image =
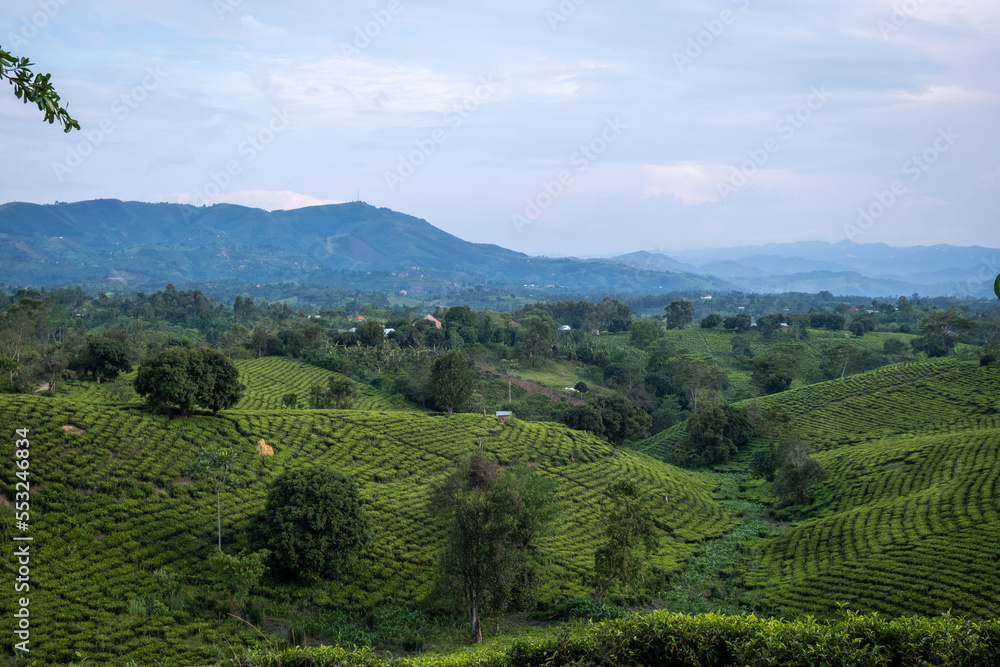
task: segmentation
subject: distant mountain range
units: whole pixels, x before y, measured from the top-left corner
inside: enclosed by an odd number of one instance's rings
[[[980,246],[960,247],[946,245],[897,247],[880,243],[862,244],[842,240],[838,243],[804,242],[723,248],[712,248],[664,253],[641,251],[612,258],[630,266],[705,275],[729,282],[742,291],[771,292],[816,292],[825,290],[836,294],[870,296],[907,295],[915,292],[927,296],[958,296],[987,297],[991,295],[993,280],[1000,271],[1000,250]]]
[[[228,204],[200,207],[178,204],[129,202],[109,199],[47,205],[14,202],[0,205],[0,282],[22,286],[108,285],[139,289],[159,288],[170,281],[180,286],[192,282],[231,281],[254,283],[295,282],[340,287],[431,292],[474,286],[531,289],[541,298],[563,298],[599,295],[738,290],[763,292],[828,291],[838,295],[889,296],[901,294],[983,296],[991,294],[1000,251],[981,247],[895,247],[879,244],[809,242],[663,253],[643,251],[606,259],[590,259],[535,257],[494,245],[469,243],[419,218],[357,202],[271,212]]]
[[[470,243],[437,228],[419,218],[357,202],[272,212],[228,204],[199,207],[178,204],[127,202],[110,199],[46,205],[11,203],[0,205],[0,281],[16,285],[126,285],[131,289],[159,288],[168,282],[242,281],[252,283],[296,282],[338,287],[363,286],[367,289],[403,290],[418,293],[477,286],[530,288],[538,297],[663,292],[730,288],[727,282],[679,272],[666,272],[617,262],[533,257],[494,245]]]

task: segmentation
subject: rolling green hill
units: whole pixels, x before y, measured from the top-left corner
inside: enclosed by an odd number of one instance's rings
[[[318,383],[325,386],[329,377],[339,374],[286,357],[265,357],[256,359],[240,360],[234,362],[240,371],[240,379],[246,387],[243,396],[234,408],[241,410],[282,410],[281,398],[287,393],[296,393],[299,409],[307,406],[310,387]],[[390,410],[395,408],[390,399],[367,384],[357,383],[358,396],[352,407],[359,410]]]
[[[247,646],[255,633],[226,619],[228,610],[215,598],[205,560],[214,550],[215,497],[204,484],[190,484],[180,476],[182,468],[206,443],[231,447],[241,452],[238,487],[222,494],[223,539],[228,549],[239,548],[242,526],[263,506],[269,481],[284,469],[320,464],[332,466],[355,479],[377,529],[370,549],[358,562],[355,575],[311,587],[283,585],[264,589],[268,602],[266,626],[280,632],[287,614],[307,612],[319,628],[324,614],[353,608],[414,602],[429,592],[443,535],[431,522],[425,506],[430,483],[446,474],[455,459],[480,447],[502,462],[524,461],[560,481],[559,500],[564,514],[557,531],[543,542],[551,554],[544,564],[542,598],[549,601],[587,593],[606,484],[625,474],[649,483],[655,498],[669,497],[653,511],[666,536],[653,564],[677,571],[702,540],[726,532],[730,519],[713,495],[715,483],[700,474],[674,468],[638,452],[616,450],[600,441],[557,425],[516,421],[508,427],[478,415],[430,416],[412,411],[261,410],[241,409],[182,419],[147,414],[138,405],[82,400],[70,393],[67,397],[0,396],[0,425],[8,436],[0,446],[5,461],[14,461],[14,429],[30,428],[30,518],[28,531],[17,531],[12,508],[16,466],[3,467],[4,494],[0,498],[0,559],[14,563],[14,534],[33,536],[31,565],[32,657],[49,664],[75,660],[78,652],[97,664],[155,664],[202,664],[232,657],[227,643]],[[248,404],[271,399],[266,372],[291,387],[306,384],[313,370],[261,360],[241,365],[249,385]],[[0,595],[0,609],[7,618],[15,606],[15,592],[6,587]],[[255,456],[254,445],[261,437],[275,448],[274,458]]]
[[[832,613],[841,602],[853,609],[903,615],[953,612],[980,619],[1000,616],[1000,406],[1000,370],[949,358],[927,362],[899,364],[754,400],[758,403],[783,406],[792,417],[791,427],[813,450],[830,477],[798,510],[802,516],[785,529],[756,541],[761,566],[748,575],[747,583],[760,589],[764,608],[785,610],[788,615]],[[686,424],[680,424],[637,445],[642,451],[669,461]],[[745,472],[752,451],[769,444],[758,439],[724,469]],[[749,485],[747,496],[773,503],[769,483],[758,481]]]

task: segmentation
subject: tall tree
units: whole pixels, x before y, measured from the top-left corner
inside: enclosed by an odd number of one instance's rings
[[[549,313],[541,309],[536,309],[528,312],[521,319],[520,325],[515,335],[515,349],[519,357],[530,362],[533,369],[537,366],[538,360],[546,355],[551,351],[557,327],[555,322]]]
[[[551,486],[532,481],[532,473],[526,469],[503,473],[496,463],[478,451],[458,466],[431,494],[430,509],[445,526],[448,533],[440,562],[440,576],[436,586],[439,595],[460,597],[469,615],[473,642],[482,642],[482,614],[492,612],[501,613],[515,602],[525,603],[534,596],[538,583],[531,559],[533,538],[554,515],[550,508],[555,502]]]
[[[432,395],[435,401],[439,406],[447,409],[449,416],[453,413],[454,407],[461,407],[468,399],[472,390],[472,378],[465,358],[458,349],[453,349],[435,360],[432,365],[430,382]]]
[[[607,540],[595,553],[596,592],[603,596],[612,586],[619,585],[626,593],[638,579],[645,567],[646,558],[658,548],[659,534],[648,498],[637,480],[628,477],[612,482],[606,491],[612,502],[612,506],[602,522]]]
[[[197,392],[195,398],[196,403],[206,408],[214,413],[233,406],[238,402],[241,397],[244,388],[239,378],[239,371],[230,359],[220,352],[207,348],[202,348],[196,351],[199,356],[200,375]]]
[[[201,449],[197,458],[189,463],[181,474],[188,479],[207,481],[217,496],[217,512],[218,550],[222,551],[221,532],[221,492],[226,488],[233,485],[238,481],[234,474],[234,470],[238,463],[238,455],[234,450],[210,445]]]

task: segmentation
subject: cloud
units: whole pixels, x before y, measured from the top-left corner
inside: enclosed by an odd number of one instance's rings
[[[684,206],[692,206],[719,200],[718,183],[726,178],[730,169],[722,165],[708,164],[683,163],[670,165],[644,165],[641,169],[644,177],[643,195],[647,197],[658,197],[666,193],[680,199]]]
[[[310,195],[287,191],[248,190],[223,193],[212,199],[212,203],[227,203],[262,209],[270,211],[277,210],[288,210],[312,206],[342,203],[344,202],[318,198]],[[174,195],[176,203],[191,203],[196,196],[189,193]]]

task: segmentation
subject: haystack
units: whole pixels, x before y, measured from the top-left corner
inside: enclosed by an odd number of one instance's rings
[[[265,456],[274,456],[274,451],[272,447],[266,444],[265,439],[260,439],[256,445],[255,450],[258,455]]]

